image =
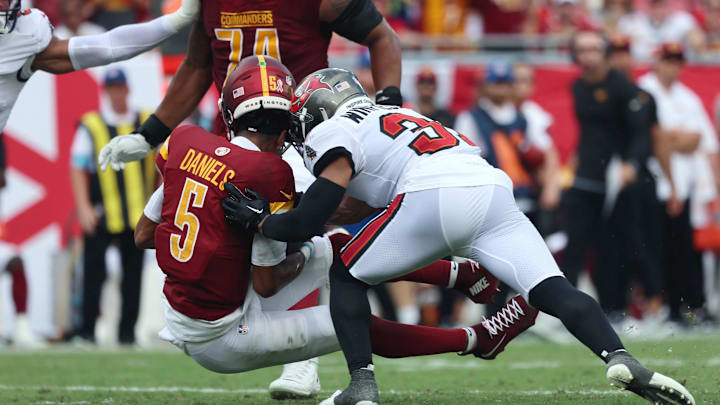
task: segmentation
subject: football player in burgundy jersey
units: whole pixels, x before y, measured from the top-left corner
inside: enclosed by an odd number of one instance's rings
[[[171,130],[193,111],[212,82],[220,92],[227,75],[243,57],[253,55],[268,55],[280,60],[287,66],[296,78],[302,78],[314,71],[328,66],[327,50],[333,32],[369,47],[375,88],[382,89],[375,97],[379,104],[402,105],[402,99],[399,88],[401,77],[401,51],[397,36],[375,7],[372,0],[299,0],[291,2],[280,0],[218,0],[202,2],[201,19],[193,27],[189,41],[187,54],[171,83],[165,97],[155,113],[132,135],[112,140],[99,154],[99,161],[103,169],[109,164],[118,169],[125,162],[141,159],[155,146],[160,144],[170,134]],[[215,123],[215,133],[225,131],[219,115]]]
[[[193,27],[188,44],[187,55],[172,81],[165,97],[155,113],[133,134],[113,140],[99,152],[99,163],[103,169],[110,163],[115,168],[121,167],[123,163],[144,157],[152,146],[158,145],[169,135],[170,131],[193,111],[212,83],[220,91],[228,73],[232,71],[242,58],[252,55],[269,55],[281,60],[298,79],[316,70],[328,66],[327,51],[332,34],[336,33],[368,47],[371,55],[373,75],[376,87],[383,90],[377,94],[378,102],[397,105],[403,103],[399,88],[401,76],[401,49],[396,35],[370,0],[300,0],[291,2],[280,0],[218,0],[201,2],[201,18]],[[314,179],[303,167],[300,157],[291,149],[283,158],[290,163],[296,177],[297,185],[308,184]],[[226,131],[218,114],[213,132],[220,134]]]
[[[163,292],[166,326],[160,336],[178,346],[205,368],[221,373],[235,373],[273,365],[304,360],[340,349],[327,305],[290,311],[304,296],[326,282],[333,259],[350,239],[350,235],[340,234],[314,238],[290,254],[286,243],[271,240],[251,231],[233,229],[227,223],[220,202],[228,192],[268,195],[270,212],[277,213],[291,209],[294,199],[293,177],[290,166],[279,158],[290,123],[289,109],[294,80],[285,67],[272,57],[257,56],[244,59],[228,77],[220,103],[230,140],[211,136],[199,126],[180,126],[160,149],[157,160],[165,184],[153,194],[136,229],[136,244],[145,248],[155,247],[158,263],[167,276]],[[454,352],[492,359],[500,352],[490,336],[490,331],[510,333],[509,340],[532,325],[537,314],[533,309],[519,315],[512,300],[501,312],[481,323],[468,328],[443,329],[401,324],[372,318],[373,352],[384,357],[402,357]],[[463,293],[476,302],[489,302],[496,291],[497,280],[473,262],[462,263],[438,261],[398,279],[451,287]],[[292,390],[270,390],[277,398],[313,396],[321,389],[315,373],[312,383]]]

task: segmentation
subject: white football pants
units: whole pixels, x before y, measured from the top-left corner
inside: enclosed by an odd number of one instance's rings
[[[203,343],[178,342],[180,347],[197,362],[206,369],[220,373],[237,373],[304,360],[340,350],[332,322],[328,306],[320,306],[304,309],[287,311],[295,304],[328,281],[328,272],[333,260],[332,248],[328,238],[314,238],[315,246],[313,257],[308,262],[299,276],[271,297],[263,298],[256,294],[250,286],[246,299],[249,300],[246,312],[236,325],[221,337]]]
[[[477,261],[493,274],[527,299],[529,291],[542,281],[550,277],[563,276],[541,236],[528,219],[517,207],[511,190],[498,184],[471,187],[430,189],[398,195],[388,208],[365,226],[342,250],[341,257],[353,276],[366,283],[373,285],[399,277],[449,255],[465,257]]]

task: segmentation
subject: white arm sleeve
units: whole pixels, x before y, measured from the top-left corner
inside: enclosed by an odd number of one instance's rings
[[[69,41],[68,46],[70,59],[75,70],[104,65],[114,62],[129,59],[153,48],[177,32],[172,23],[171,15],[166,15],[147,22],[120,26],[102,34],[73,37]]]
[[[287,243],[270,239],[258,233],[256,233],[253,240],[251,256],[251,262],[253,265],[267,267],[274,266],[285,260],[286,256]]]
[[[143,213],[146,217],[155,223],[162,223],[162,218],[161,214],[162,212],[162,206],[163,200],[164,184],[161,184],[155,192],[153,193],[145,207]]]
[[[304,159],[305,165],[312,175],[315,173],[315,164],[329,151],[338,148],[342,148],[349,152],[354,168],[355,173],[362,171],[365,165],[365,156],[362,146],[351,132],[347,128],[336,122],[330,120],[323,123],[314,129],[311,135],[306,138],[304,150]]]

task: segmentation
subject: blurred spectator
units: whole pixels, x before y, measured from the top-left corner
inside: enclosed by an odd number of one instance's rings
[[[143,252],[135,247],[133,230],[142,213],[144,205],[155,183],[152,155],[144,161],[128,163],[123,170],[116,172],[112,170],[98,171],[96,152],[114,137],[130,133],[150,114],[135,112],[128,104],[129,91],[125,74],[120,69],[111,69],[105,74],[103,90],[109,101],[109,106],[105,106],[98,112],[90,112],[84,115],[75,137],[71,150],[71,182],[76,202],[78,218],[84,234],[83,285],[83,318],[78,337],[90,342],[95,342],[95,325],[99,311],[100,295],[106,275],[105,255],[110,243],[118,243],[121,254],[123,271],[121,288],[122,304],[118,339],[121,344],[135,344],[134,328],[138,316]]]
[[[415,107],[416,110],[427,117],[439,122],[445,126],[452,128],[454,125],[455,118],[452,113],[435,105],[435,98],[437,91],[437,79],[433,70],[429,68],[423,68],[418,74],[416,80],[417,101]]]
[[[706,0],[703,2],[705,7],[699,9],[695,9],[693,14],[702,30],[704,33],[704,42],[702,50],[705,53],[709,53],[716,54],[720,53],[720,0]]]
[[[481,86],[480,97],[475,107],[460,114],[457,119],[455,129],[481,148],[483,157],[491,164],[505,171],[513,181],[514,188],[513,192],[518,206],[532,221],[537,221],[538,205],[538,185],[533,176],[545,163],[543,152],[550,151],[552,143],[549,139],[543,137],[538,146],[528,135],[528,123],[516,105],[514,90],[515,78],[512,65],[499,61],[490,63],[486,68]],[[503,305],[509,289],[507,285],[501,284],[500,288],[501,292],[495,297],[494,302],[488,309],[489,313],[493,313]],[[557,172],[556,160],[546,162],[556,166],[548,171]]]
[[[686,42],[695,49],[701,48],[703,41],[703,35],[693,17],[688,12],[681,10],[671,10],[667,0],[650,0],[648,12],[636,11],[620,18],[617,28],[619,32],[629,37],[632,44],[632,54],[635,59],[641,61],[650,61],[654,53],[661,44],[669,42]]]
[[[615,266],[608,266],[607,260],[611,255],[613,230],[607,227],[607,206],[612,207],[616,193],[636,180],[638,162],[642,162],[648,157],[641,146],[646,140],[645,121],[633,101],[637,94],[635,86],[619,72],[610,69],[606,57],[608,44],[602,35],[596,32],[585,31],[576,35],[570,44],[573,58],[581,70],[582,76],[573,83],[572,89],[575,111],[579,126],[579,143],[571,163],[575,170],[575,177],[571,188],[563,195],[568,243],[564,253],[563,270],[570,282],[577,285],[578,276],[586,262],[586,256],[591,247],[596,247],[597,265],[595,275],[600,304],[606,312],[616,310],[617,295],[626,293],[617,289]],[[606,172],[613,156],[618,156],[620,161],[617,179],[606,179]]]
[[[86,20],[86,17],[82,0],[63,0],[61,4],[61,13],[63,23],[57,27],[54,32],[56,36],[61,39],[65,39],[76,36],[99,34],[105,31],[102,27]]]
[[[530,32],[529,20],[528,17],[532,4],[532,0],[475,0],[473,3],[475,9],[479,11],[482,17],[483,30],[485,34],[517,34]]]
[[[678,80],[682,69],[684,58],[682,44],[668,43],[662,46],[653,70],[639,79],[639,85],[654,96],[657,103],[659,123],[662,129],[662,139],[672,151],[671,157],[672,181],[667,178],[661,170],[653,166],[655,174],[658,178],[657,195],[663,206],[662,234],[663,238],[663,261],[671,320],[681,322],[687,319],[681,315],[689,311],[698,322],[711,320],[702,307],[705,303],[701,257],[693,244],[693,229],[690,218],[690,200],[695,203],[712,200],[716,195],[715,181],[712,168],[719,149],[717,135],[699,97],[690,89]],[[666,202],[676,198],[681,203],[679,207],[666,206]]]
[[[447,36],[457,36],[457,40],[473,43],[481,39],[483,33],[482,20],[477,9],[470,8],[467,0],[422,0],[421,23],[422,31],[424,34],[444,36],[438,45],[443,47],[447,46]]]
[[[617,34],[617,26],[621,18],[632,13],[633,9],[632,0],[604,0],[602,9],[599,11],[601,12],[600,17],[602,21],[602,25],[605,32],[610,35],[614,35]]]
[[[613,258],[608,260],[608,266],[614,266],[617,277],[617,289],[624,293],[616,295],[617,301],[614,305],[617,313],[610,316],[616,322],[621,322],[629,303],[629,292],[633,290],[630,284],[633,276],[638,277],[645,299],[642,333],[656,333],[663,322],[661,311],[663,302],[662,292],[664,286],[661,259],[661,214],[656,194],[655,179],[648,165],[650,156],[656,151],[658,161],[663,162],[663,169],[669,173],[669,153],[659,148],[653,151],[653,141],[660,137],[656,104],[653,96],[640,88],[636,88],[636,97],[634,101],[644,119],[645,142],[641,144],[648,158],[637,163],[637,180],[620,191],[608,221],[608,226],[616,231],[611,243],[615,245],[609,252]],[[623,36],[616,36],[611,39],[609,49],[609,63],[611,68],[623,74],[628,80],[632,80],[633,61],[628,38]]]
[[[541,9],[538,19],[538,32],[542,34],[548,34],[561,36],[569,38],[578,31],[593,30],[597,29],[597,25],[593,22],[583,4],[578,0],[551,0],[551,5]]]
[[[92,9],[93,21],[107,30],[114,28],[121,25],[130,24],[149,19],[148,8],[150,4],[150,0],[88,0],[86,4]]]
[[[555,210],[559,204],[561,191],[560,186],[558,153],[548,131],[553,122],[553,117],[531,98],[535,91],[535,73],[532,66],[525,64],[518,64],[514,66],[515,82],[514,90],[516,103],[527,122],[527,138],[529,142],[544,152],[543,164],[538,173],[538,179],[541,186],[539,201],[540,208],[547,211]]]
[[[33,0],[30,2],[22,1],[23,8],[27,8],[31,7],[39,9],[43,11],[54,26],[56,26],[61,22],[61,11],[60,0]]]

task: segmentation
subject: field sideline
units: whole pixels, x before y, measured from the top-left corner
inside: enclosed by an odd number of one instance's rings
[[[207,372],[177,350],[134,351],[126,350],[89,352],[70,348],[59,348],[41,351],[0,351],[0,404],[258,404],[317,404],[320,400],[279,402],[270,400],[266,390],[268,383],[279,375],[281,368],[275,367],[237,375],[223,375]],[[376,359],[377,373],[383,404],[423,405],[498,404],[642,404],[649,403],[614,389],[605,382],[603,364],[581,345],[558,345],[530,340],[514,342],[496,361],[484,361],[450,355],[408,359]],[[720,336],[707,335],[650,342],[635,342],[628,345],[631,352],[651,367],[685,381],[699,404],[720,404]],[[323,386],[323,398],[347,382],[347,372],[341,354],[334,354],[321,359],[320,375]]]

